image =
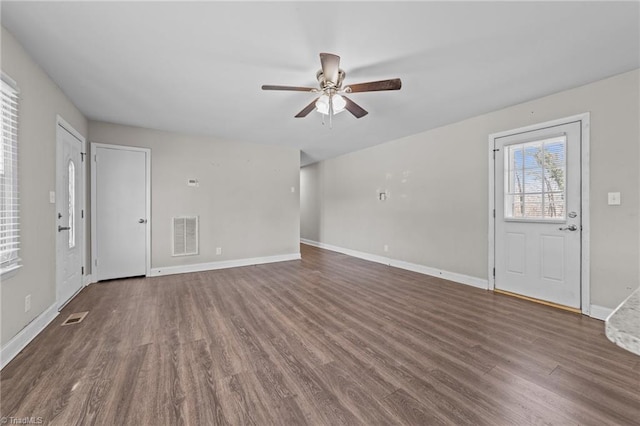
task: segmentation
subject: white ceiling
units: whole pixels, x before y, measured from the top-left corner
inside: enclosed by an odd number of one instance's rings
[[[639,2],[319,2],[2,2],[2,25],[8,29],[89,119],[192,134],[205,134],[228,140],[292,146],[301,149],[303,165],[388,141],[640,67]],[[261,84],[315,85],[320,51],[341,55],[346,84],[398,77],[404,82],[401,91],[352,94],[351,98],[370,112],[359,121],[346,112],[335,117],[332,130],[321,124],[321,115],[313,112],[303,120],[293,118],[315,95],[301,92],[262,92]]]

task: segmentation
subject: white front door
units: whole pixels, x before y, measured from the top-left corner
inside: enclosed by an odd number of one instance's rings
[[[148,164],[149,150],[127,147],[92,144],[94,189],[95,251],[93,255],[97,281],[118,278],[147,275],[147,269],[148,201]]]
[[[57,301],[59,310],[83,287],[84,237],[84,214],[83,210],[84,200],[84,182],[82,162],[82,154],[83,142],[59,124],[57,130],[56,212],[56,273]]]
[[[495,289],[506,291],[578,309],[581,307],[581,122],[578,121],[495,138]]]

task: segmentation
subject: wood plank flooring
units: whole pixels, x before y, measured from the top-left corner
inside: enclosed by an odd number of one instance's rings
[[[607,341],[601,321],[521,300],[303,245],[303,260],[266,265],[153,278],[119,280],[92,285],[83,290],[43,332],[1,372],[0,415],[15,417],[41,417],[45,424],[72,425],[223,425],[353,425],[414,424],[525,425],[536,424],[625,425],[640,424],[640,358]],[[91,311],[81,324],[59,326],[71,312]]]

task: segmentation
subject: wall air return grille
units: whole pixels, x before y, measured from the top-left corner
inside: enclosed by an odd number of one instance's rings
[[[173,217],[173,256],[179,256],[194,255],[198,254],[198,217],[196,216]]]

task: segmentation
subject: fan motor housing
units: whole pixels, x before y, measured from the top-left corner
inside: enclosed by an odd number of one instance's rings
[[[342,83],[346,75],[343,69],[339,69],[338,74],[338,80],[335,84],[332,82],[325,79],[323,71],[319,70],[316,75],[316,77],[320,85],[323,90],[332,87],[337,89],[341,88]]]

